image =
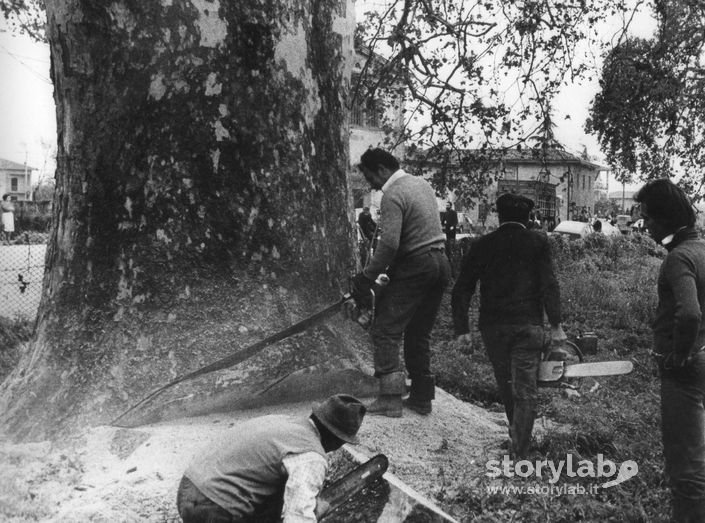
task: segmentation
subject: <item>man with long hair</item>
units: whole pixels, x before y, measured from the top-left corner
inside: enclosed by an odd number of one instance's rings
[[[641,205],[641,215],[651,237],[668,251],[660,269],[657,283],[658,303],[653,325],[654,339],[654,352],[659,366],[661,381],[662,434],[666,471],[673,498],[673,520],[679,522],[705,522],[705,385],[705,245],[695,229],[695,213],[691,203],[683,191],[667,178],[646,183],[633,198]]]

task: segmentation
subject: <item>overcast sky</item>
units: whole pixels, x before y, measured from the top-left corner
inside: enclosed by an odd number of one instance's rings
[[[49,79],[49,46],[31,41],[28,37],[12,34],[0,18],[0,158],[22,163],[26,162],[41,172],[53,173],[55,166],[48,158],[51,147],[55,147],[56,133],[55,108],[53,98],[53,88]],[[582,80],[580,84],[567,86],[555,102],[554,109],[554,119],[557,126],[557,137],[570,151],[581,152],[584,144],[592,156],[601,157],[596,139],[585,134],[583,129],[588,113],[589,103],[598,89],[597,74],[590,83]],[[644,14],[636,19],[632,32],[646,38],[653,33],[655,25],[650,16]],[[617,22],[612,26],[605,24],[606,32],[614,32]]]
[[[28,165],[43,170],[48,147],[55,147],[56,135],[55,105],[53,99],[53,89],[49,76],[49,53],[47,45],[34,43],[27,37],[14,35],[7,31],[4,21],[0,20],[0,158],[23,164],[26,160]],[[53,172],[53,162],[47,169]]]

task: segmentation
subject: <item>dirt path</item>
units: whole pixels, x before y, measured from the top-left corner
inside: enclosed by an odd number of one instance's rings
[[[7,472],[0,482],[0,518],[4,521],[89,521],[96,522],[179,521],[175,508],[175,492],[183,471],[200,449],[208,445],[209,440],[244,419],[269,413],[310,414],[311,403],[298,403],[253,410],[185,419],[133,429],[124,429],[103,426],[86,430],[77,438],[53,446],[48,443],[20,445],[0,444],[0,463]],[[407,411],[401,419],[367,416],[360,433],[362,444],[355,449],[369,456],[382,452],[390,458],[390,472],[432,501],[442,496],[444,491],[460,484],[467,485],[483,475],[487,459],[498,454],[506,433],[501,416],[463,402],[438,389],[433,415],[425,417]]]

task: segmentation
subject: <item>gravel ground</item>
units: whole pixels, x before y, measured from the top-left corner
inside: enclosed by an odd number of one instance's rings
[[[190,418],[130,429],[104,426],[87,429],[71,440],[51,444],[47,442],[19,445],[0,441],[0,465],[7,471],[0,483],[0,519],[7,521],[152,521],[156,522],[179,521],[175,506],[176,489],[183,471],[200,449],[208,446],[210,439],[244,419],[272,413],[303,415],[310,413],[311,403],[297,403],[252,410]],[[367,416],[360,431],[361,443],[355,450],[369,456],[383,452],[390,460],[389,471],[423,496],[432,500],[442,499],[443,492],[457,485],[469,485],[484,475],[486,461],[500,453],[499,447],[507,435],[502,416],[462,402],[438,389],[433,415],[422,416],[406,411],[403,418],[395,419]]]

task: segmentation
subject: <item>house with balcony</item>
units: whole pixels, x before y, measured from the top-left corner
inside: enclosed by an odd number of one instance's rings
[[[0,195],[9,194],[11,201],[29,201],[32,197],[32,185],[31,187],[32,173],[36,169],[25,164],[21,164],[8,160],[0,159]]]

